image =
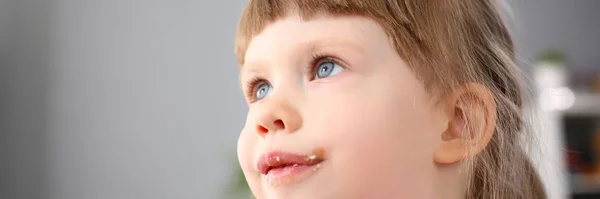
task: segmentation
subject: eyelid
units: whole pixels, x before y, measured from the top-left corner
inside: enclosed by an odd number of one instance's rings
[[[343,61],[335,56],[327,53],[317,53],[313,54],[312,59],[309,66],[308,67],[309,81],[315,80],[314,79],[315,74],[316,76],[316,70],[318,69],[319,65],[323,63],[324,62],[333,62],[333,63],[338,65],[345,69],[349,69],[350,68],[348,64],[347,64]]]
[[[341,59],[336,56],[328,54],[323,54],[322,56],[321,54],[321,59],[317,60],[316,61],[315,63],[316,65],[321,63],[325,61],[330,61],[335,63],[343,67],[344,68],[349,68],[349,65]]]
[[[350,69],[349,65],[337,56],[333,55],[329,53],[314,53],[307,70],[308,76],[309,81],[313,81],[316,74],[316,71],[320,64],[324,62],[332,62],[336,64],[345,69]],[[245,96],[248,102],[249,103],[253,103],[259,101],[256,96],[257,89],[263,82],[267,84],[271,85],[271,83],[263,77],[257,75],[252,77],[244,84],[243,88],[245,88]]]
[[[244,84],[244,87],[246,91],[245,94],[245,98],[249,101],[247,102],[252,103],[258,101],[257,97],[255,95],[257,91],[259,85],[262,85],[263,82],[270,85],[270,83],[266,80],[264,78],[257,76],[255,76],[248,80],[246,84]]]

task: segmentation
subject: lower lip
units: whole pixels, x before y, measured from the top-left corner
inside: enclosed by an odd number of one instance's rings
[[[320,169],[321,163],[309,166],[307,165],[288,166],[280,168],[275,168],[270,170],[266,175],[267,180],[272,186],[276,187],[280,186],[293,184],[301,181],[308,178]]]

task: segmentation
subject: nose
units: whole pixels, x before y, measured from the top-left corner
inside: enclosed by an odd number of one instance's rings
[[[261,136],[265,136],[270,133],[279,132],[293,133],[302,126],[302,119],[297,109],[288,101],[284,99],[280,98],[274,98],[274,96],[270,96],[273,97],[265,100],[262,105],[259,109],[260,111],[257,116],[256,127],[256,132]]]

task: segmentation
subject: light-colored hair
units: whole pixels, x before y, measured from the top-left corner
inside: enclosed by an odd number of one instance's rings
[[[483,151],[465,161],[465,170],[470,175],[465,198],[483,198],[540,199],[546,197],[542,184],[525,151],[521,138],[529,138],[533,137],[531,132],[524,128],[526,121],[523,114],[523,93],[520,73],[515,63],[515,54],[512,40],[500,12],[498,2],[491,0],[249,0],[242,14],[237,31],[235,49],[238,63],[241,67],[244,63],[245,52],[251,39],[258,34],[268,25],[285,16],[290,11],[297,11],[306,21],[318,15],[334,16],[362,16],[375,20],[386,32],[393,46],[430,93],[445,93],[464,83],[478,83],[487,87],[493,94],[497,107],[497,124],[491,141]]]

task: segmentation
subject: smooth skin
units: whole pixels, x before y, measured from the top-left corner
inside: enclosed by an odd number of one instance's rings
[[[428,92],[400,56],[395,51],[383,29],[374,21],[364,17],[352,16],[333,17],[319,16],[307,21],[300,18],[298,14],[291,13],[287,17],[277,20],[252,39],[245,54],[245,63],[241,69],[241,80],[249,107],[246,124],[240,135],[238,143],[238,155],[240,163],[253,194],[259,199],[404,198],[438,198],[451,199],[464,197],[465,174],[460,172],[461,160],[482,150],[489,143],[495,124],[495,105],[489,91],[479,84],[467,84],[443,96],[436,97]],[[275,150],[297,153],[309,153],[316,148],[324,148],[325,156],[319,170],[306,179],[282,186],[274,186],[256,169],[256,162],[262,154]],[[465,136],[466,129],[473,129],[469,136]],[[323,59],[312,60],[315,56]]]

